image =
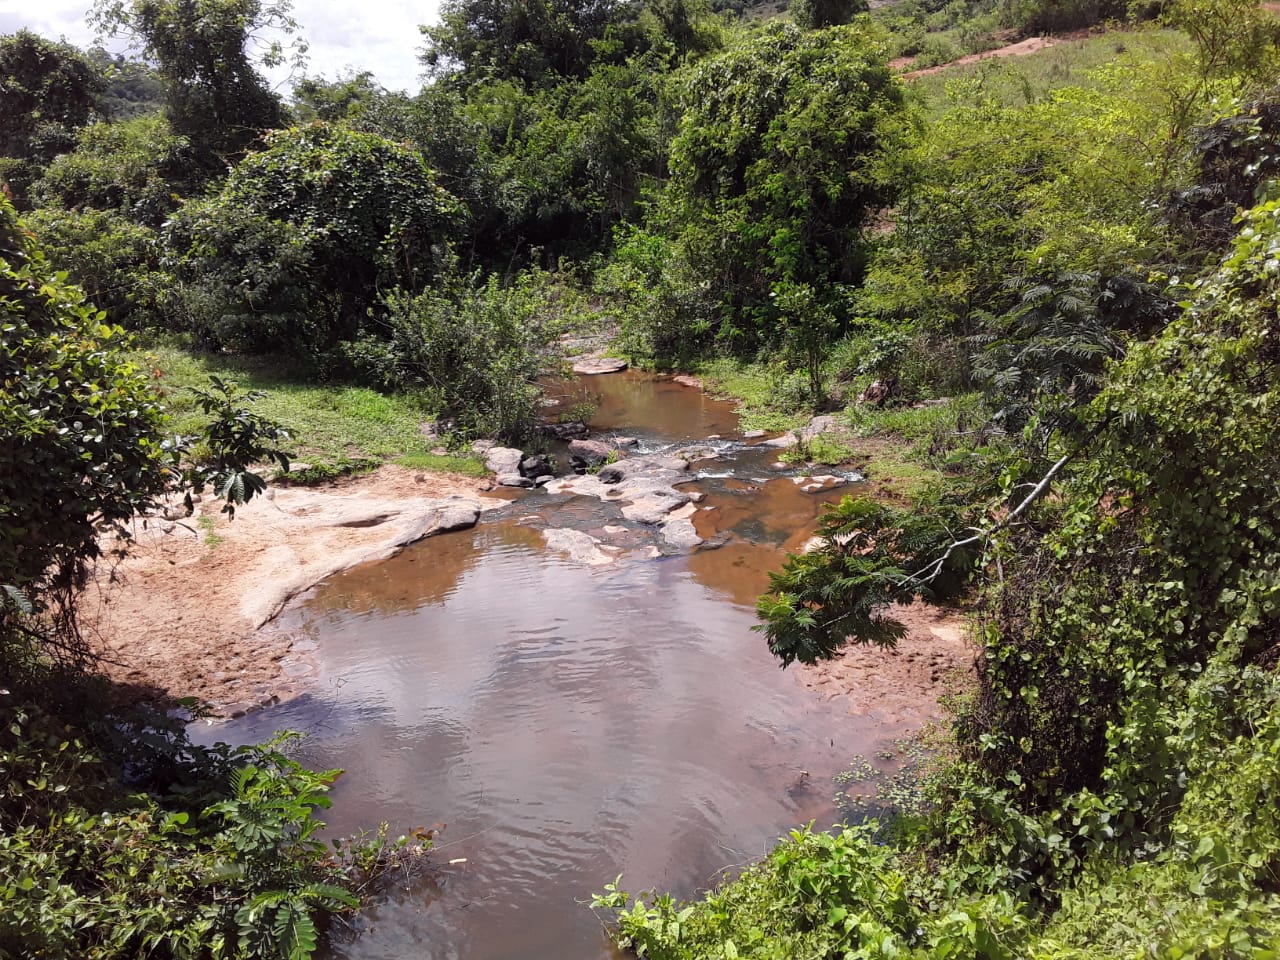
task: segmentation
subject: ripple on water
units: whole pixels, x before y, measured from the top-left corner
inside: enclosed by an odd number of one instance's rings
[[[799,822],[833,820],[831,777],[856,753],[870,754],[880,745],[874,729],[808,697],[772,660],[753,626],[750,604],[787,538],[771,532],[792,525],[806,534],[818,502],[787,480],[763,485],[715,479],[698,524],[764,542],[733,542],[717,551],[588,569],[544,548],[539,526],[568,525],[596,530],[617,522],[599,506],[533,494],[524,502],[541,517],[529,525],[509,518],[419,544],[391,560],[339,574],[318,589],[288,624],[314,642],[319,681],[306,697],[219,728],[221,737],[260,740],[277,726],[308,730],[307,761],[348,770],[335,787],[330,827],[343,834],[385,818],[399,830],[446,820],[431,875],[391,892],[357,921],[357,933],[335,941],[333,957],[575,960],[611,955],[598,922],[580,902],[622,872],[632,889],[656,886],[687,895],[712,882],[721,868],[762,855],[777,837]],[[609,396],[659,406],[650,436],[674,440],[735,431],[723,404],[702,398],[682,416],[680,404],[697,392],[678,385],[620,375]],[[726,447],[726,471],[759,470],[760,453]],[[609,402],[602,405],[603,418],[632,423]]]

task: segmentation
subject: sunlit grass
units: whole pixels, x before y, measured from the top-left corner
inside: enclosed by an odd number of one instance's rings
[[[200,429],[205,419],[188,388],[205,386],[213,375],[236,381],[241,389],[266,391],[256,410],[288,427],[293,438],[288,447],[295,460],[329,464],[364,458],[388,461],[413,460],[414,469],[458,471],[476,475],[474,463],[466,458],[432,457],[420,426],[431,417],[431,411],[412,395],[388,395],[366,388],[340,384],[317,384],[289,364],[268,358],[230,357],[198,352],[181,342],[169,339],[142,346],[137,357],[159,373],[159,382],[176,432],[188,434]]]

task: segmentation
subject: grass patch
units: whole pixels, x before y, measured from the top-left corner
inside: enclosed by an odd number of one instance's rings
[[[400,457],[398,461],[401,465],[409,469],[460,474],[471,477],[480,478],[486,477],[489,472],[483,461],[474,457],[458,454],[438,454],[427,451],[415,451]]]
[[[957,103],[991,102],[1008,107],[1018,107],[1039,101],[1055,90],[1069,86],[1087,89],[1101,88],[1102,81],[1092,74],[1101,67],[1120,61],[1140,63],[1166,59],[1176,53],[1189,50],[1189,40],[1179,31],[1145,27],[1112,31],[1080,40],[1062,40],[1043,50],[1019,57],[993,58],[951,68],[912,80],[909,85],[912,96],[922,105],[928,119],[936,119],[950,111]]]
[[[286,473],[281,474],[275,479],[296,485],[307,486],[338,479],[342,477],[363,475],[371,472],[379,466],[379,460],[367,458],[344,458],[332,463],[323,463],[298,467],[294,466]]]
[[[197,525],[204,534],[204,542],[212,550],[225,542],[225,538],[215,532],[216,521],[214,517],[206,515],[201,515],[197,521]]]
[[[850,445],[838,437],[826,434],[820,434],[806,442],[802,440],[794,446],[783,451],[779,456],[779,460],[786,463],[812,463],[826,465],[835,465],[847,462],[854,456],[855,451]]]
[[[741,427],[748,430],[784,431],[798,427],[809,420],[810,413],[789,398],[785,383],[789,378],[776,368],[762,364],[722,358],[705,362],[695,370],[709,393],[737,401]]]
[[[394,460],[418,470],[447,470],[482,477],[483,465],[464,457],[430,455],[419,426],[434,415],[419,398],[408,394],[383,394],[375,390],[338,383],[317,383],[294,364],[269,357],[234,357],[198,352],[177,338],[146,344],[138,353],[137,360],[155,369],[176,433],[194,434],[206,421],[187,388],[205,386],[212,374],[236,381],[242,389],[264,391],[267,395],[257,403],[258,411],[288,428],[293,438],[287,447],[292,458],[311,465],[291,478],[298,482],[317,482]]]

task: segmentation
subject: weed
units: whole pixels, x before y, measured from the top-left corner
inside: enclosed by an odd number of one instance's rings
[[[214,517],[206,515],[201,515],[197,521],[197,525],[204,534],[204,542],[212,550],[225,542],[225,538],[215,532],[216,521]]]

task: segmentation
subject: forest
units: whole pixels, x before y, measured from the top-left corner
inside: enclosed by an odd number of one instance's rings
[[[759,638],[782,666],[828,660],[852,645],[891,646],[903,636],[899,605],[922,599],[969,610],[979,651],[977,672],[927,739],[927,755],[862,817],[830,831],[800,826],[765,858],[693,901],[612,883],[592,901],[619,946],[647,958],[1277,958],[1280,945],[1280,455],[1274,440],[1280,367],[1280,15],[1253,0],[792,0],[790,7],[739,0],[448,0],[421,38],[422,88],[388,92],[370,72],[306,77],[302,26],[283,0],[101,0],[90,15],[105,45],[84,50],[23,30],[0,38],[0,907],[0,957],[308,958],[324,943],[327,916],[348,913],[427,852],[431,837],[377,826],[349,843],[324,840],[318,818],[338,770],[312,771],[291,756],[288,737],[251,747],[196,747],[183,730],[200,705],[118,709],[76,616],[87,564],[104,561],[99,536],[176,497],[220,496],[234,514],[297,449],[325,477],[395,456],[422,468],[474,470],[473,440],[537,444],[542,384],[574,336],[594,336],[639,367],[692,374],[741,404],[745,424],[783,430],[831,413],[842,430],[808,440],[809,459],[838,464],[867,444],[874,467],[908,479],[893,497],[846,496],[820,519],[818,549],[788,557],[758,601]],[[937,73],[931,68],[1020,39],[1062,37],[1053,57],[1001,58]],[[293,391],[393,414],[314,427]],[[295,61],[300,69],[288,97],[271,90],[262,71]],[[421,420],[433,421],[447,456],[417,435]]]

